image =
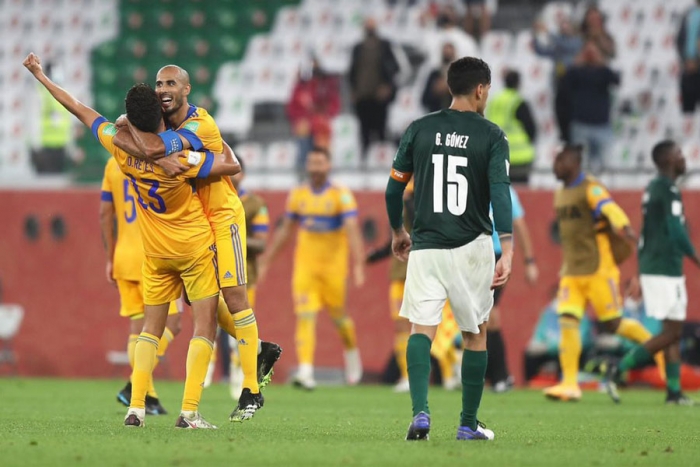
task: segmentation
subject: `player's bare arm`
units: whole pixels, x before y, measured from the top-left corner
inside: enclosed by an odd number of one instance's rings
[[[157,160],[166,156],[167,151],[166,145],[162,137],[153,133],[142,132],[131,125],[129,125],[129,129],[140,152],[146,158],[153,161]],[[190,143],[182,136],[171,130],[167,133],[173,133],[172,138],[176,135],[181,140],[181,149],[190,149],[191,147]]]
[[[517,219],[513,219],[513,230],[518,239],[518,243],[524,258],[525,264],[525,277],[528,283],[532,285],[536,283],[539,276],[539,271],[535,259],[534,247],[531,238],[528,226],[524,218],[522,217]]]
[[[116,241],[114,229],[115,223],[115,211],[114,204],[109,201],[100,201],[99,213],[100,227],[107,257],[106,268],[106,276],[107,280],[110,284],[115,285],[115,281],[113,277],[113,263],[114,253],[116,245]]]
[[[23,64],[32,74],[49,92],[58,102],[81,121],[86,127],[91,127],[92,123],[101,115],[98,112],[82,103],[71,94],[52,81],[44,74],[40,57],[31,52],[24,61]]]
[[[258,280],[261,281],[265,276],[271,263],[288,241],[296,225],[297,221],[289,217],[284,217],[279,227],[275,230],[270,247],[264,255],[260,259],[259,265]]]
[[[344,226],[346,230],[348,237],[352,256],[354,261],[353,274],[355,286],[359,287],[363,285],[365,281],[364,264],[364,249],[358,218],[353,216],[354,217],[346,217],[344,221]]]
[[[266,247],[268,234],[267,232],[255,232],[251,237],[247,238],[246,243],[248,252],[256,255],[260,254],[264,252]]]

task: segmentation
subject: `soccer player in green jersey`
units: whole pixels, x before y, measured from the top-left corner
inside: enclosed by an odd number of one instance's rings
[[[431,344],[442,318],[442,310],[448,298],[464,340],[462,371],[462,410],[457,440],[492,440],[495,434],[477,421],[487,364],[486,326],[493,303],[493,289],[504,285],[510,277],[512,257],[512,213],[510,193],[508,141],[500,128],[483,117],[491,82],[491,73],[487,64],[478,58],[466,57],[452,63],[448,70],[447,82],[453,99],[450,108],[433,113],[416,120],[407,128],[395,157],[386,192],[387,211],[392,229],[392,250],[398,258],[409,263],[400,315],[413,323],[407,350],[408,376],[413,409],[413,418],[406,440],[427,440],[430,429],[430,413],[427,400],[429,380]],[[403,192],[412,175],[415,187],[415,212],[411,237],[403,227]],[[502,244],[502,256],[496,264],[491,236],[493,228],[489,214],[489,203],[493,206],[494,223]]]
[[[638,252],[640,281],[647,315],[663,322],[662,332],[642,345],[636,346],[623,357],[619,364],[609,364],[606,372],[608,393],[615,402],[619,402],[617,385],[623,373],[650,360],[656,352],[663,350],[665,355],[667,384],[666,404],[693,405],[693,401],[682,393],[680,381],[680,342],[683,324],[686,318],[687,295],[682,263],[685,255],[700,267],[700,261],[688,235],[681,196],[675,180],[686,172],[685,159],[678,145],[671,140],[664,140],[654,146],[651,154],[659,174],[648,185],[642,199],[643,223]]]

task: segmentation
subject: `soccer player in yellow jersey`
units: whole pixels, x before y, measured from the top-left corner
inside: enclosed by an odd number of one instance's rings
[[[358,223],[356,202],[350,190],[329,182],[331,164],[329,152],[322,148],[315,148],[308,154],[306,166],[309,182],[292,190],[288,198],[286,216],[274,236],[268,253],[261,259],[260,276],[264,276],[268,266],[290,237],[294,226],[299,226],[292,283],[295,312],[297,316],[296,337],[297,356],[299,365],[294,384],[307,389],[314,389],[313,362],[315,346],[315,327],[317,314],[323,307],[327,310],[339,331],[345,350],[345,376],[347,383],[353,385],[361,382],[362,370],[353,320],[347,315],[345,306],[348,265],[348,246],[352,252],[354,263],[353,273],[355,285],[359,288],[364,282],[364,258],[362,240]]]
[[[143,265],[144,327],[136,343],[131,404],[124,422],[126,426],[143,426],[145,417],[145,400],[148,382],[154,368],[159,341],[166,326],[169,303],[180,297],[183,284],[192,303],[194,330],[187,357],[187,373],[181,413],[176,423],[178,428],[215,428],[202,418],[198,411],[206,369],[211,355],[216,328],[216,308],[219,294],[213,244],[214,238],[200,201],[186,179],[199,177],[233,175],[240,169],[233,157],[209,153],[189,152],[187,162],[190,168],[179,177],[170,177],[159,167],[133,157],[116,147],[113,143],[117,128],[94,110],[86,106],[46,77],[37,56],[30,54],[23,64],[47,90],[68,110],[93,131],[100,142],[116,159],[120,168],[131,180],[137,199],[137,207],[145,257]],[[126,98],[127,117],[131,124],[143,131],[157,132],[164,127],[159,101],[154,91],[146,85],[141,84],[130,88]]]
[[[272,373],[272,367],[280,355],[281,349],[275,343],[263,347],[258,338],[258,328],[253,310],[248,300],[246,286],[246,237],[245,214],[242,203],[228,177],[210,177],[196,181],[196,190],[215,236],[218,273],[223,299],[219,304],[217,315],[219,324],[230,336],[235,336],[238,342],[244,376],[243,390],[237,406],[229,417],[233,421],[243,421],[251,418],[264,403],[258,382],[268,383]],[[223,151],[224,143],[217,125],[205,109],[189,104],[187,98],[191,88],[188,73],[178,66],[169,65],[160,69],[156,77],[156,91],[159,97],[167,129],[157,135],[139,130],[131,126],[129,135],[133,140],[117,138],[115,144],[130,153],[144,157],[156,158],[168,155],[182,149],[207,150],[217,153]]]
[[[144,309],[142,286],[142,268],[144,257],[141,235],[137,222],[137,198],[130,180],[120,169],[115,159],[111,158],[107,162],[102,183],[100,210],[100,225],[108,257],[106,268],[107,280],[118,288],[121,304],[120,315],[130,319],[130,332],[127,348],[130,366],[134,368],[134,351],[136,342],[143,327]],[[181,299],[170,303],[166,327],[158,347],[158,358],[163,357],[170,343],[180,331],[180,314],[182,310]],[[158,415],[167,413],[160,403],[151,378],[146,398],[146,413],[150,415]],[[118,401],[129,408],[131,397],[131,380],[117,395]]]
[[[634,235],[629,219],[624,212],[613,200],[606,188],[594,178],[585,174],[581,169],[582,147],[577,145],[566,145],[554,160],[554,172],[558,180],[565,183],[555,194],[555,206],[563,253],[563,263],[558,295],[558,310],[561,332],[559,351],[562,371],[562,381],[558,385],[545,389],[544,394],[551,399],[573,401],[581,399],[581,392],[577,380],[581,350],[580,321],[589,302],[606,332],[614,333],[638,343],[648,341],[652,335],[638,321],[622,317],[622,301],[619,290],[620,275],[618,265],[631,254]]]

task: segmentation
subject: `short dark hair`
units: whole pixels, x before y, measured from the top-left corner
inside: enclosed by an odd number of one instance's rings
[[[581,162],[583,158],[583,152],[584,148],[582,144],[577,144],[565,143],[562,147],[558,155],[562,155],[566,154],[570,155],[575,158],[576,162]]]
[[[518,89],[520,84],[520,73],[515,70],[508,70],[504,78],[504,83],[507,88],[514,89]]]
[[[309,152],[309,154],[314,153],[320,153],[324,155],[328,160],[331,160],[331,156],[330,152],[327,148],[320,146],[314,146]]]
[[[144,83],[140,83],[133,86],[127,93],[125,100],[126,113],[129,122],[139,130],[145,132],[153,133],[157,132],[163,120],[162,111],[160,101],[156,93],[150,85]]]
[[[450,92],[453,96],[466,95],[470,94],[479,85],[487,85],[491,83],[491,71],[487,63],[478,58],[472,57],[463,57],[451,63],[448,69],[447,76],[447,82]]]
[[[655,165],[659,166],[662,162],[663,159],[676,144],[673,140],[667,139],[659,142],[653,147],[652,152],[652,158]]]

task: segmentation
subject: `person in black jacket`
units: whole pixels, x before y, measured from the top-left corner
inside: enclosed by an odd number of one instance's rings
[[[384,141],[386,128],[388,106],[395,96],[396,89],[394,78],[399,70],[399,65],[392,51],[390,42],[378,36],[376,23],[372,18],[368,18],[364,24],[365,34],[364,39],[353,48],[349,78],[356,115],[360,121],[363,152],[363,156],[372,140]]]
[[[456,58],[455,46],[450,42],[443,44],[441,66],[433,70],[430,74],[423,92],[421,101],[424,107],[430,112],[434,112],[439,110],[448,108],[451,104],[452,98],[447,85],[447,68]]]

